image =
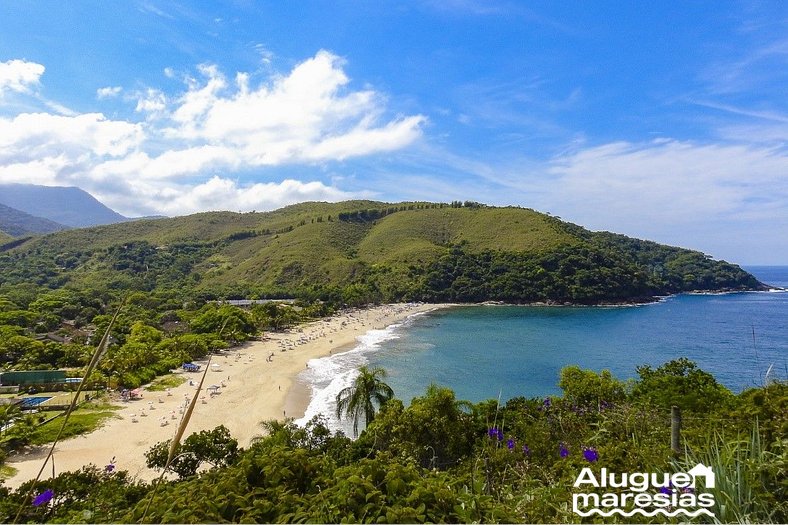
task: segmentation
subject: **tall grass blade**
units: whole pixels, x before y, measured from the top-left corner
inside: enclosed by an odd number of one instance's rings
[[[740,437],[733,439],[726,439],[722,434],[717,434],[703,447],[687,450],[686,458],[674,466],[685,472],[697,463],[701,463],[712,468],[716,476],[716,487],[707,491],[714,495],[716,505],[711,511],[715,514],[717,523],[770,523],[774,518],[774,510],[763,498],[764,487],[757,473],[774,459],[774,454],[765,449],[761,441],[759,427],[757,421],[749,439]]]
[[[205,378],[210,367],[212,356],[209,356],[207,363],[199,384],[186,412],[179,425],[169,448],[167,460],[160,475],[154,482],[154,487],[139,523],[144,523],[144,520],[157,493],[162,480],[176,455],[175,454],[192,415],[204,383]],[[220,336],[223,332],[229,319],[229,318],[224,321],[219,333]]]
[[[94,352],[76,392],[71,401],[64,415],[61,426],[37,475],[24,497],[17,513],[14,519],[13,523],[17,523],[25,506],[28,502],[48,463],[53,456],[54,451],[60,439],[68,421],[77,404],[79,397],[88,379],[103,356],[105,355],[109,342],[111,330],[126,301],[126,297],[124,297],[114,314],[101,339],[98,346]]]
[[[171,442],[166,462],[159,477],[154,482],[154,487],[150,497],[139,523],[144,523],[144,520],[157,493],[160,484],[176,455],[177,449],[184,434],[192,415],[204,383],[205,378],[210,367],[211,356],[209,356],[206,366],[195,393],[177,429],[174,437]]]

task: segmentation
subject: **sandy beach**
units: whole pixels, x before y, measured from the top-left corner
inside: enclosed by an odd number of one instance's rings
[[[396,304],[343,312],[332,317],[308,323],[286,332],[264,334],[262,340],[254,341],[213,356],[200,398],[185,435],[225,425],[244,448],[262,432],[259,423],[264,420],[302,417],[309,399],[305,392],[291,391],[298,373],[304,369],[310,359],[326,356],[351,346],[359,336],[373,329],[381,329],[415,313],[433,310],[442,305]],[[59,443],[54,453],[56,472],[76,470],[90,463],[103,467],[114,457],[117,467],[142,480],[150,480],[157,476],[156,472],[146,467],[144,454],[153,444],[172,438],[180,421],[182,405],[194,395],[202,373],[177,371],[187,379],[183,384],[166,392],[144,391],[142,399],[122,403],[114,418],[92,433],[69,439]],[[45,446],[32,448],[9,458],[6,464],[17,469],[16,475],[6,481],[6,486],[17,487],[25,481],[35,477],[49,448]],[[214,385],[219,386],[217,395],[210,395],[206,388]],[[52,474],[51,462],[45,470],[45,477]],[[206,360],[195,362],[205,366]]]

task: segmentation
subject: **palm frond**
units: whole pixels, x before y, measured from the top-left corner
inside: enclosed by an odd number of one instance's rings
[[[344,388],[336,395],[336,413],[339,420],[344,416],[352,419],[354,435],[358,435],[359,422],[363,415],[365,425],[369,424],[375,417],[376,410],[375,403],[380,407],[394,396],[393,389],[382,380],[386,375],[386,371],[381,368],[370,369],[363,365],[358,371],[359,373],[352,386]]]

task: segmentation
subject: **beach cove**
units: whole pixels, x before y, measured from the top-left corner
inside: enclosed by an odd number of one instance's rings
[[[218,395],[211,396],[203,392],[184,435],[225,425],[241,446],[246,447],[263,432],[259,423],[266,420],[302,417],[309,402],[309,393],[302,387],[293,389],[297,375],[306,369],[310,360],[328,356],[353,348],[358,338],[371,330],[381,330],[414,314],[436,310],[444,305],[411,303],[376,306],[368,309],[347,310],[328,318],[310,322],[287,331],[265,333],[262,340],[249,342],[213,356],[203,387],[220,386]],[[142,399],[121,403],[121,408],[103,426],[91,433],[64,440],[57,445],[54,455],[56,473],[76,470],[91,463],[101,468],[115,458],[116,469],[125,470],[138,479],[150,481],[159,474],[146,466],[144,453],[153,445],[173,437],[180,420],[180,407],[193,396],[202,374],[177,371],[187,381],[167,392],[143,391]],[[18,471],[5,481],[6,486],[15,488],[36,476],[51,445],[31,447],[9,458],[7,464]],[[47,479],[53,472],[49,462],[42,479]],[[206,365],[206,360],[195,363]]]

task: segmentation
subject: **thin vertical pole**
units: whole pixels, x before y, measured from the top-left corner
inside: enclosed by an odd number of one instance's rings
[[[671,407],[671,448],[674,455],[679,456],[681,453],[681,412],[679,407],[675,405]]]

